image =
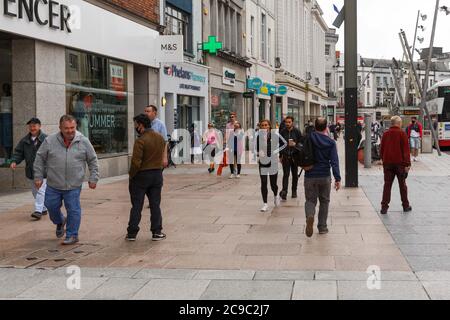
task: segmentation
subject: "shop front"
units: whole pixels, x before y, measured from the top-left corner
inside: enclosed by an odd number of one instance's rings
[[[28,10],[26,1],[0,1],[0,168],[0,188],[22,187],[26,185],[22,168],[13,173],[7,169],[13,148],[27,132],[26,123],[32,116],[41,119],[45,133],[51,134],[58,131],[60,116],[70,113],[76,117],[79,131],[90,139],[100,159],[100,176],[105,177],[127,174],[134,138],[133,116],[149,102],[158,103],[157,85],[159,64],[162,48],[159,35],[157,31],[82,0],[61,0],[58,5],[54,2],[36,1],[32,12]],[[147,79],[146,88],[136,88],[136,79]]]
[[[165,120],[169,135],[176,129],[189,129],[197,122],[201,123],[201,130],[206,130],[209,119],[208,108],[209,102],[208,79],[208,68],[202,65],[191,63],[185,63],[181,64],[167,64],[162,67],[160,78],[160,96],[163,97],[163,110],[160,112],[165,114]]]

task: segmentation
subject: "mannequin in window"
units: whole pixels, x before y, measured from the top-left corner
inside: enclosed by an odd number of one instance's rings
[[[11,85],[8,83],[4,83],[2,86],[2,92],[0,100],[0,144],[4,149],[6,153],[6,159],[10,159],[12,154],[13,146],[12,121],[12,102]]]
[[[72,102],[73,114],[76,118],[78,123],[78,131],[82,133],[83,135],[89,139],[89,116],[88,111],[81,96],[79,92],[76,92],[72,97]]]

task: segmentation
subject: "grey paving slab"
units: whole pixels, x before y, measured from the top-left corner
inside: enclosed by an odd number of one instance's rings
[[[370,290],[367,285],[367,281],[338,281],[338,296],[340,300],[429,300],[428,296],[420,282],[416,281],[381,281],[381,290]]]
[[[366,272],[340,271],[318,271],[315,276],[315,280],[320,281],[334,280],[345,281],[365,281],[371,276]],[[417,281],[416,275],[412,272],[383,271],[381,271],[381,281]]]
[[[0,289],[0,298],[14,298],[30,288],[34,286],[39,284],[48,278],[47,276],[37,274],[33,276],[17,273],[13,273],[16,275],[11,275],[3,277],[0,281],[1,282]],[[34,296],[29,298],[35,298]]]
[[[282,281],[303,280],[313,280],[314,278],[314,274],[316,274],[312,271],[257,271],[255,275],[255,280],[275,280],[279,281],[284,280]]]
[[[43,270],[35,269],[24,269],[4,268],[0,268],[0,280],[3,280],[7,278],[25,277],[29,277],[36,276],[43,273]]]
[[[450,281],[423,281],[422,284],[432,300],[450,300]]]
[[[201,297],[201,300],[290,300],[291,298],[293,287],[293,281],[229,281],[213,280],[205,292]]]
[[[235,270],[200,270],[194,277],[195,280],[252,280],[255,275],[255,271]]]
[[[85,277],[112,278],[131,278],[143,268],[94,268],[80,267],[81,272],[81,276]],[[66,268],[59,268],[54,271],[54,275],[59,276],[66,276]]]
[[[407,256],[408,261],[411,267],[415,272],[420,271],[446,271],[450,270],[450,256]]]
[[[51,300],[55,299],[58,300],[78,300],[83,298],[102,284],[108,279],[106,278],[96,278],[82,277],[80,290],[69,290],[67,286],[68,277],[51,277],[34,286],[29,286],[29,289],[18,295],[18,298],[40,299]]]
[[[295,281],[292,298],[292,300],[337,300],[337,281]]]
[[[400,244],[399,247],[403,254],[407,256],[437,256],[450,255],[449,245],[445,244],[423,244],[425,245],[418,244],[410,245]]]
[[[87,295],[84,299],[92,299],[115,300],[126,300],[130,299],[151,280],[147,279],[141,279],[119,278],[110,278],[99,287]]]
[[[190,280],[194,278],[198,271],[197,270],[181,269],[142,269],[137,273],[133,276],[134,278],[153,279],[179,279]]]
[[[420,271],[416,273],[418,279],[422,281],[450,281],[450,271]]]
[[[447,234],[394,234],[393,237],[397,244],[401,245],[404,244],[421,244],[419,245],[428,244],[441,244],[445,245],[450,243],[450,236]]]
[[[198,300],[205,291],[210,283],[210,280],[184,280],[162,279],[151,280],[132,297],[133,300]]]

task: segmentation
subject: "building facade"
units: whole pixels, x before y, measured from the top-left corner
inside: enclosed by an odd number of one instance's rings
[[[337,95],[336,94],[336,73],[338,65],[337,64],[338,61],[336,53],[336,46],[340,35],[336,34],[336,30],[330,28],[326,34],[325,49],[325,58],[326,62],[325,69],[325,88],[328,98],[326,104],[325,114],[329,122],[336,123]]]
[[[40,117],[45,132],[50,134],[58,131],[59,119],[63,114],[72,114],[77,118],[79,131],[89,138],[98,154],[100,161],[100,173],[102,177],[114,176],[127,173],[134,140],[133,115],[142,112],[144,106],[151,103],[159,105],[159,72],[160,6],[157,0],[103,1],[62,0],[57,2],[37,2],[33,5],[26,1],[1,1],[0,6],[0,85],[1,106],[0,161],[4,168],[0,169],[0,187],[19,187],[25,185],[23,170],[12,173],[7,167],[7,162],[15,145],[27,133],[26,122],[32,117]]]
[[[203,61],[209,68],[210,108],[209,112],[211,121],[217,129],[221,130],[225,129],[231,113],[235,112],[244,129],[248,128],[253,121],[253,113],[252,106],[244,101],[244,93],[246,89],[247,71],[252,65],[245,56],[246,46],[244,39],[246,21],[245,6],[245,0],[231,0],[227,1],[217,0],[203,0]]]
[[[282,106],[282,114],[293,116],[301,127],[309,120],[313,120],[323,115],[323,110],[327,103],[327,97],[325,85],[325,35],[329,29],[323,18],[323,13],[317,1],[313,0],[298,1],[294,0],[276,1],[277,34],[276,41],[276,84],[287,86],[289,92],[283,97],[277,99]]]
[[[167,63],[163,65],[160,74],[160,93],[162,105],[164,111],[161,117],[166,124],[169,133],[171,133],[176,129],[189,129],[196,122],[201,123],[200,131],[206,130],[209,119],[209,72],[208,67],[203,64],[203,57],[201,51],[198,50],[198,44],[202,42],[202,7],[200,1],[186,0],[166,0],[164,3],[164,34],[169,35],[182,35],[184,39],[184,63]]]
[[[359,121],[363,121],[364,113],[372,114],[373,118],[379,121],[390,116],[392,112],[393,107],[400,105],[400,101],[397,96],[396,92],[394,76],[391,70],[401,75],[398,79],[398,86],[405,105],[401,109],[402,114],[406,116],[419,116],[419,111],[420,97],[416,91],[415,86],[411,85],[408,91],[409,75],[409,67],[405,64],[401,64],[397,67],[392,60],[378,59],[374,59],[359,57],[358,70],[358,77],[359,91],[358,95]],[[336,81],[335,85],[337,92],[337,121],[344,121],[344,103],[345,99],[344,95],[345,89],[344,74],[345,62],[342,54],[337,53],[338,59],[338,67],[336,73]],[[435,83],[450,78],[450,69],[444,61],[437,60],[432,62],[429,78],[428,88]],[[426,73],[426,65],[423,61],[415,62],[415,66],[422,88],[424,84]]]
[[[247,81],[247,91],[253,95],[247,95],[251,98],[245,101],[254,108],[253,118],[258,122],[264,119],[271,119],[273,123],[280,123],[282,119],[281,105],[276,105],[276,93],[274,94],[271,88],[276,88],[275,77],[275,59],[276,29],[275,0],[257,1],[251,0],[246,2],[246,30],[245,34],[246,48],[246,56],[253,66],[248,70]],[[248,126],[255,127],[257,123],[252,123]],[[276,118],[272,119],[273,115]]]

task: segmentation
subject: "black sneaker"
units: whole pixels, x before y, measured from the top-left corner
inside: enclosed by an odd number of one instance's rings
[[[56,236],[58,239],[62,238],[65,234],[65,227],[67,220],[65,217],[63,224],[58,224],[56,230]]]
[[[412,207],[410,205],[408,208],[404,208],[404,213],[408,213],[412,211]]]
[[[48,211],[47,210],[42,212],[42,216],[44,216],[48,215]]]
[[[292,199],[297,199],[298,197],[297,192],[293,192],[292,195]]]
[[[165,234],[161,232],[162,233],[154,233],[152,237],[152,241],[161,241],[166,239],[166,235]]]
[[[388,211],[388,209],[384,208],[385,209],[381,209],[380,214],[385,215],[387,215]]]
[[[281,200],[283,201],[287,201],[287,192],[285,191],[281,191],[280,194]]]
[[[132,242],[136,241],[137,235],[132,235],[128,234],[125,239],[128,241]]]
[[[34,212],[31,216],[33,218],[37,221],[41,220],[42,216],[42,213],[38,212]]]
[[[329,232],[328,228],[319,228],[319,234],[322,235],[328,234]]]

